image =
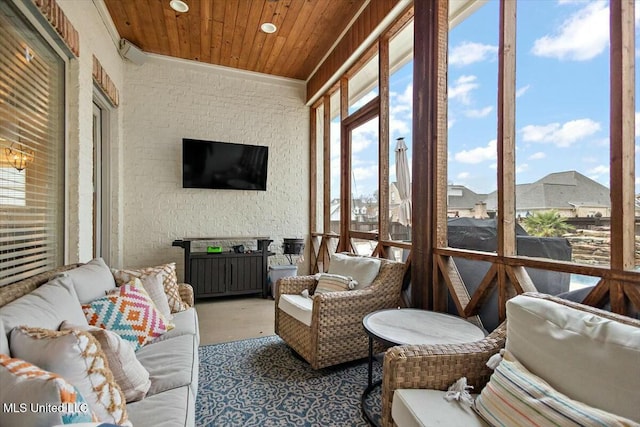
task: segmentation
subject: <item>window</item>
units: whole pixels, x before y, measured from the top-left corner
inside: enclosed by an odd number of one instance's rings
[[[0,8],[0,116],[0,286],[11,283],[49,269],[63,263],[63,221],[64,215],[63,198],[64,82],[64,61],[25,19],[20,17],[7,2],[1,2]]]

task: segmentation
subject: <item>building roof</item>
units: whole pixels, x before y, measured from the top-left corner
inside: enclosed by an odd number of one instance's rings
[[[576,171],[566,171],[549,174],[534,183],[516,185],[516,205],[518,210],[529,209],[565,209],[577,206],[610,207],[610,193],[608,188]],[[497,192],[495,191],[488,195],[485,201],[489,211],[495,211],[497,204]]]
[[[448,203],[448,209],[473,209],[478,202],[483,202],[486,198],[488,194],[479,194],[462,185],[453,185],[449,184],[447,189]]]

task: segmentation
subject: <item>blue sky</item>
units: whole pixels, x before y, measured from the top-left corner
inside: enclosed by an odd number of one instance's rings
[[[520,0],[518,4],[517,36],[516,161],[516,184],[533,182],[552,172],[575,170],[609,187],[609,56],[608,1],[540,0]],[[488,193],[496,189],[496,172],[498,1],[492,0],[449,32],[448,118],[448,179],[450,183],[465,185],[478,193]],[[392,75],[390,86],[391,107],[391,145],[393,150],[397,136],[405,137],[411,158],[411,134],[412,62]],[[357,136],[353,154],[354,176],[359,194],[370,194],[376,187],[377,169],[377,135],[373,124],[364,126]],[[395,181],[394,157],[391,152],[391,181]],[[640,10],[636,9],[636,27]],[[636,37],[637,53],[640,46]],[[369,95],[361,103],[368,101]]]

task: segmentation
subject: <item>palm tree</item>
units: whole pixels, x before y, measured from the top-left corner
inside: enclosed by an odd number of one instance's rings
[[[523,219],[523,226],[530,235],[541,237],[559,237],[566,233],[574,231],[574,229],[571,225],[567,224],[566,219],[560,216],[558,212],[554,210],[537,212]]]

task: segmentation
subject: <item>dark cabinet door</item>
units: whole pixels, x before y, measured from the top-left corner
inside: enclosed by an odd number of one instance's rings
[[[228,282],[228,291],[232,293],[239,293],[262,292],[262,288],[264,279],[263,264],[262,256],[252,255],[244,255],[239,257],[229,258],[227,268],[230,279]]]
[[[227,288],[226,284],[229,278],[225,258],[207,257],[201,258],[191,258],[191,275],[190,279],[196,297],[205,296],[212,296],[225,293]]]

